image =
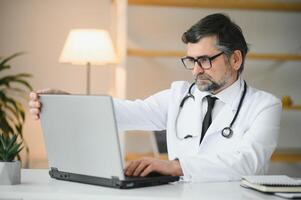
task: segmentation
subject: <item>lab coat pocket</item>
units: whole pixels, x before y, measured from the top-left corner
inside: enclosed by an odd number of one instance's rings
[[[219,129],[213,134],[208,137],[207,137],[205,141],[203,141],[203,145],[200,150],[203,151],[205,150],[206,151],[218,153],[230,152],[234,150],[241,142],[243,138],[244,133],[244,129],[240,127],[236,127],[232,128],[233,133],[231,137],[227,137],[229,138],[223,136],[222,133],[223,128]]]
[[[228,150],[230,151],[234,149],[241,144],[242,140],[243,140],[243,136],[245,132],[245,129],[242,127],[233,127],[232,129],[233,133],[231,137],[230,138],[222,137],[224,145],[227,145],[228,146]]]

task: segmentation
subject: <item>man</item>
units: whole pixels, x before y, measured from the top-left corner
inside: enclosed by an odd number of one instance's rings
[[[129,163],[125,169],[125,174],[135,176],[145,176],[154,171],[163,174],[181,176],[187,181],[215,181],[238,180],[242,175],[261,174],[266,172],[269,160],[277,144],[281,110],[281,104],[279,100],[270,94],[253,88],[247,85],[240,76],[243,71],[244,63],[248,48],[240,27],[231,21],[229,17],[222,14],[212,14],[202,19],[183,34],[182,39],[187,46],[187,56],[181,59],[185,68],[192,71],[195,81],[192,85],[185,81],[172,82],[171,88],[160,92],[144,100],[131,101],[114,99],[114,104],[117,122],[119,130],[167,130],[168,161],[151,158],[143,158]],[[60,91],[46,90],[30,93],[30,111],[34,118],[38,119],[41,105],[38,99],[38,93],[60,93]]]

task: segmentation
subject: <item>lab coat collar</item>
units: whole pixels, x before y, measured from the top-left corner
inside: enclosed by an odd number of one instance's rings
[[[243,87],[243,81],[240,76],[232,85],[231,85],[217,94],[215,96],[226,105],[231,107],[233,111],[237,110],[237,103],[238,105],[237,99],[240,99]]]
[[[241,77],[239,76],[237,80],[231,85],[217,94],[215,95],[210,94],[212,93],[201,91],[198,89],[195,90],[194,95],[195,95],[197,99],[202,99],[206,96],[208,95],[215,96],[227,106],[229,106],[232,110],[233,111],[237,110],[238,101],[236,100],[240,99],[243,87],[243,81]]]

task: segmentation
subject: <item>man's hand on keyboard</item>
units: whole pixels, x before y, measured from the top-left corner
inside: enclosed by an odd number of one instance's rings
[[[171,161],[152,158],[151,158],[145,157],[147,158],[142,158],[138,160],[132,161],[126,166],[125,171],[125,175],[130,176],[141,176],[143,177],[148,175],[152,172],[156,172],[161,174],[164,175],[178,176],[182,176],[183,174],[180,164],[178,160],[171,160]]]

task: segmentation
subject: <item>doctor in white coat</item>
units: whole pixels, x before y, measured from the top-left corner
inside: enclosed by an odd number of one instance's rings
[[[167,130],[168,161],[151,158],[143,158],[129,163],[125,169],[125,174],[135,176],[145,176],[152,172],[157,172],[167,175],[181,176],[186,181],[196,182],[201,181],[223,181],[238,180],[244,175],[265,174],[270,158],[277,144],[281,111],[281,102],[271,94],[251,87],[241,77],[248,48],[240,27],[231,21],[229,17],[222,14],[212,14],[202,19],[183,34],[182,39],[187,46],[187,56],[181,59],[186,69],[191,70],[194,78],[194,84],[183,81],[173,82],[170,88],[153,95],[144,100],[131,101],[114,99],[117,122],[119,130]],[[38,99],[39,93],[58,93],[62,91],[46,89],[30,93],[30,112],[34,118],[38,120],[41,105]]]

